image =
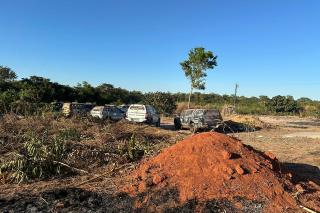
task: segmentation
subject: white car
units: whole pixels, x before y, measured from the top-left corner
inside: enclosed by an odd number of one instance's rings
[[[106,105],[104,106],[97,106],[92,109],[90,113],[92,117],[96,117],[102,119],[109,119],[117,121],[122,119],[124,118],[124,114],[121,110],[116,107],[112,105]]]
[[[141,123],[146,122],[144,123],[155,124],[158,128],[160,125],[160,116],[157,112],[152,106],[148,105],[137,104],[134,104],[130,105],[127,111],[126,119],[134,122]]]

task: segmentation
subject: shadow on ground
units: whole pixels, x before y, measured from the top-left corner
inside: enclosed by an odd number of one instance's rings
[[[306,164],[294,163],[290,163],[284,162],[286,163],[281,163],[281,168],[282,168],[284,172],[288,172],[292,173],[293,177],[292,178],[293,182],[297,183],[301,181],[306,182],[311,181],[317,184],[318,185],[320,185],[320,171],[319,167]]]
[[[320,121],[291,121],[293,122],[288,122],[289,126],[291,127],[292,125],[302,127],[309,127],[307,126],[319,127],[320,125]]]
[[[250,132],[258,131],[262,129],[261,127],[253,126],[246,124],[229,120],[222,122],[218,127],[213,130],[220,133],[224,133],[226,134],[231,133]],[[162,123],[160,128],[167,130],[170,130],[175,131],[175,129],[174,124],[166,123]],[[212,129],[199,129],[198,132],[204,132]],[[184,129],[187,130],[189,129]]]
[[[228,121],[224,121],[215,131],[222,133],[227,133],[225,134],[232,133],[249,132],[259,131],[263,128],[252,125],[242,123],[233,121],[231,120],[226,120]]]
[[[180,205],[178,200],[179,194],[177,190],[168,188],[160,191],[152,192],[152,196],[148,193],[143,193],[133,198],[125,193],[119,193],[115,195],[93,192],[78,188],[66,188],[47,191],[38,194],[28,195],[16,195],[15,197],[8,200],[0,198],[0,208],[3,213],[8,212],[72,212],[113,212],[117,213],[122,212],[173,212],[195,212],[200,209],[206,210],[203,212],[240,212],[234,205],[234,203],[241,203],[245,212],[261,212],[265,204],[259,202],[253,201],[240,197],[236,197],[231,201],[223,199],[221,200],[212,200],[204,202],[198,202],[195,200],[189,200],[184,205]]]

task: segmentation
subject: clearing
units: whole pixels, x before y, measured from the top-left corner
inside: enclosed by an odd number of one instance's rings
[[[208,210],[212,212],[234,211],[245,212],[279,211],[304,212],[300,209],[295,209],[299,204],[320,212],[320,139],[314,136],[320,132],[319,120],[311,119],[303,119],[296,117],[282,117],[262,116],[253,118],[263,126],[258,132],[229,133],[230,136],[240,139],[242,143],[229,137],[214,133],[202,133],[178,143],[191,134],[187,130],[173,131],[171,121],[166,119],[160,128],[150,126],[133,124],[123,121],[117,123],[99,122],[88,119],[69,119],[42,117],[19,118],[12,116],[5,116],[0,123],[0,161],[7,159],[20,150],[24,141],[24,135],[31,130],[40,133],[46,130],[50,136],[62,131],[69,136],[68,147],[70,151],[65,162],[71,166],[85,171],[65,174],[59,177],[54,177],[17,184],[7,182],[4,178],[0,179],[0,209],[4,212],[103,212],[156,211],[181,212],[182,210],[197,211]],[[256,195],[248,189],[254,181],[267,184]],[[212,175],[219,180],[216,185],[208,182],[210,167],[215,171]],[[202,176],[208,173],[208,177],[202,180],[206,185],[200,186],[196,179],[197,175]],[[143,157],[131,150],[144,150]],[[160,162],[166,163],[160,169],[155,166]],[[217,159],[211,152],[222,153]],[[285,201],[287,210],[278,205]],[[246,146],[240,145],[243,143],[252,146],[257,152]],[[134,141],[133,147],[129,148],[130,141]],[[208,144],[212,144],[212,149],[208,149]],[[179,155],[191,157],[178,158]],[[254,166],[259,161],[259,168]],[[150,172],[144,165],[149,166]],[[139,179],[132,180],[133,176]],[[219,140],[224,145],[220,146]],[[193,183],[198,186],[193,188]]]

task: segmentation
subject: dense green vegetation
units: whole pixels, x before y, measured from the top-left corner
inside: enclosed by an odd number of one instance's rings
[[[9,68],[0,66],[0,114],[8,112],[12,112],[24,115],[38,113],[49,109],[50,103],[55,101],[68,102],[92,102],[99,105],[108,104],[121,104],[142,103],[151,104],[155,106],[160,113],[171,114],[175,112],[176,106],[186,108],[189,97],[188,93],[151,92],[145,93],[138,91],[131,91],[124,89],[115,87],[110,84],[102,84],[96,87],[91,85],[87,82],[83,82],[74,87],[53,82],[43,77],[33,76],[25,79],[17,80],[17,75]],[[238,113],[243,114],[266,114],[289,115],[314,116],[320,115],[320,102],[304,98],[296,100],[291,96],[277,96],[270,98],[266,96],[254,97],[247,97],[239,96],[236,103]],[[225,105],[232,105],[234,101],[234,95],[222,95],[211,93],[207,94],[196,92],[191,95],[192,107],[202,107],[222,109]]]

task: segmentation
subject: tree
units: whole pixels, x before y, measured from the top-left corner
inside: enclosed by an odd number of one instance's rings
[[[0,66],[0,82],[3,81],[1,82],[6,82],[15,80],[17,77],[16,73],[12,70],[10,69],[12,68]]]
[[[192,93],[194,89],[204,90],[205,88],[205,78],[207,75],[206,70],[211,69],[218,65],[217,64],[216,59],[217,61],[217,56],[216,56],[210,51],[205,51],[205,49],[201,47],[197,47],[199,48],[195,48],[191,49],[188,55],[188,59],[180,63],[180,64],[182,68],[185,73],[185,75],[190,81],[190,90],[188,102],[188,108],[190,108],[190,101]]]
[[[77,101],[82,102],[95,102],[97,97],[97,94],[96,89],[87,82],[85,81],[83,81],[81,85],[80,82],[75,88],[75,90],[77,94]]]
[[[171,114],[175,111],[176,107],[176,101],[174,95],[168,92],[152,92],[144,94],[144,98],[143,102],[146,104],[149,104],[155,107],[158,112],[162,114]]]
[[[294,100],[295,99],[291,96],[282,96],[278,95],[278,96],[273,97],[270,101],[268,105],[270,110],[276,113],[295,113],[299,112],[300,109],[298,105],[298,102]]]

